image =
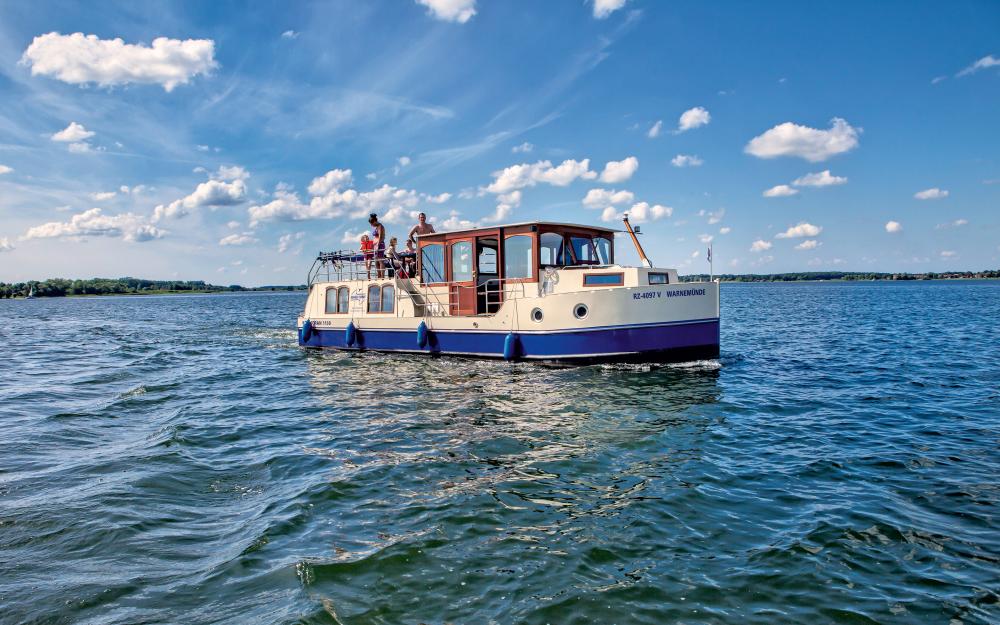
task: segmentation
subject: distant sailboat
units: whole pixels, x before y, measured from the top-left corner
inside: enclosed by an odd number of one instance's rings
[[[34,299],[36,298],[35,293],[33,286],[30,289],[29,293],[26,298],[27,299]]]

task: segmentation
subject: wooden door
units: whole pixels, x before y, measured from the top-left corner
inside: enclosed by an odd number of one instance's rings
[[[456,316],[467,315],[472,315],[476,313],[476,280],[474,246],[473,239],[452,240],[448,242],[449,260],[449,301],[451,314]]]

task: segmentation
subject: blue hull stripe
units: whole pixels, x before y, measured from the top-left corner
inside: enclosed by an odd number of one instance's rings
[[[597,358],[630,354],[652,353],[703,347],[717,350],[719,343],[719,320],[715,319],[636,325],[551,333],[518,333],[519,345],[517,357],[525,359],[554,359]],[[355,346],[347,347],[342,328],[315,328],[308,342],[300,344],[308,347],[413,352],[494,357],[503,357],[506,331],[430,331],[424,349],[418,347],[416,330],[388,330],[358,329]]]

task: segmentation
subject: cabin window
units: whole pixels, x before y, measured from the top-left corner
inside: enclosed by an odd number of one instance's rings
[[[381,313],[394,313],[394,286],[386,284],[381,288]]]
[[[451,245],[451,263],[452,273],[451,280],[457,282],[464,282],[471,281],[473,276],[472,259],[472,247],[471,242],[465,241],[461,241]]]
[[[571,243],[576,262],[576,264],[598,264],[597,255],[592,238],[587,237],[573,236],[571,239]]]
[[[506,238],[504,244],[504,262],[505,278],[510,279],[532,278],[532,259],[533,255],[532,242],[532,235],[514,235]]]
[[[381,300],[380,287],[377,285],[373,285],[368,288],[368,313],[377,313],[381,312]]]
[[[346,287],[339,287],[337,290],[338,307],[337,312],[347,314],[349,307],[349,289]]]
[[[445,282],[444,269],[444,248],[443,244],[429,244],[421,247],[421,277],[424,284]]]
[[[540,248],[540,262],[542,266],[565,266],[565,245],[563,235],[558,233],[549,232],[541,235],[539,240]]]
[[[669,274],[665,273],[648,273],[648,284],[652,285],[665,284],[669,284]]]
[[[593,241],[599,262],[603,265],[609,265],[612,261],[611,259],[612,243],[609,239],[602,237],[595,237]]]
[[[493,275],[497,274],[497,249],[494,247],[487,247],[483,246],[479,252],[478,265],[478,272],[481,274],[489,274]],[[496,239],[491,240],[492,245],[496,246]]]
[[[338,312],[337,305],[337,297],[338,289],[334,288],[327,288],[325,295],[325,314],[334,314]]]
[[[602,273],[600,274],[585,274],[584,279],[583,286],[618,286],[623,285],[623,273]]]

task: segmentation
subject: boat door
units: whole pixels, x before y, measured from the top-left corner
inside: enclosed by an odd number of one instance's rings
[[[473,238],[449,241],[450,274],[449,295],[450,314],[458,316],[476,314],[476,279],[474,267]]]
[[[493,314],[498,311],[502,302],[503,294],[500,278],[499,239],[497,235],[479,236],[476,241],[476,283],[477,289],[476,310],[477,314]]]

